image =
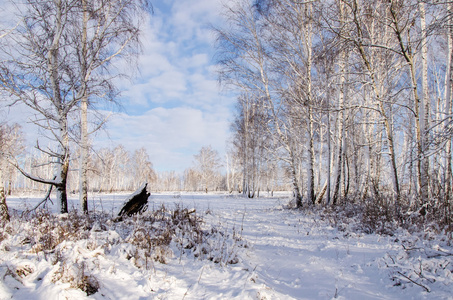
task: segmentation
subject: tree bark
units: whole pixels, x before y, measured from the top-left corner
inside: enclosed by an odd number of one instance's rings
[[[311,74],[312,70],[312,41],[313,29],[312,21],[313,10],[312,3],[307,2],[304,7],[305,11],[304,12],[307,24],[305,26],[305,50],[307,58],[307,68],[306,73],[307,79],[307,88],[308,111],[309,129],[308,127],[309,139],[309,159],[308,182],[308,202],[315,205],[314,171],[315,152],[314,147],[314,128],[313,107],[314,103],[312,93],[312,78]]]
[[[10,218],[8,208],[6,201],[6,198],[3,186],[2,187],[2,183],[0,183],[0,220],[8,222],[10,221]]]
[[[332,204],[336,205],[338,201],[340,195],[342,166],[343,150],[344,134],[344,102],[346,83],[345,75],[346,69],[346,64],[347,56],[343,49],[339,62],[340,81],[339,84],[340,86],[338,100],[338,110],[339,110],[337,119],[338,127],[337,149],[335,166],[334,185],[334,189],[332,199]],[[340,4],[340,10],[342,15],[342,4]]]
[[[429,95],[428,72],[428,45],[426,25],[426,21],[424,3],[419,0],[421,18],[422,40],[422,70],[423,98],[423,102],[422,108],[424,108],[422,115],[424,122],[423,126],[424,132],[424,137],[423,141],[424,145],[424,151],[427,151],[429,142],[429,133],[428,131],[430,127],[431,103]],[[426,159],[425,167],[425,171],[428,175],[429,171],[429,161],[430,160]]]
[[[63,157],[59,159],[60,161],[58,166],[57,175],[57,179],[58,183],[55,185],[57,194],[57,198],[60,204],[60,211],[63,215],[63,213],[68,213],[67,196],[67,179],[69,168],[69,153],[66,153]]]
[[[88,144],[87,121],[87,97],[86,95],[82,98],[81,107],[81,134],[80,157],[80,178],[79,182],[80,186],[79,195],[79,199],[82,209],[85,214],[88,214],[88,186],[87,181],[88,159]]]
[[[0,220],[7,221],[7,223],[10,219],[9,213],[6,201],[6,197],[5,193],[3,177],[3,170],[4,166],[0,155]],[[0,142],[2,142],[1,140],[5,137],[1,136],[0,135]]]
[[[450,124],[451,120],[452,108],[453,80],[453,23],[450,18],[449,24],[448,37],[447,35],[448,45],[448,53],[449,55],[447,65],[447,72],[445,80],[446,95],[445,96],[445,114],[447,115],[447,119],[445,120],[445,124]],[[452,137],[448,135],[445,148],[445,156],[444,160],[445,166],[444,184],[445,188],[444,192],[445,196],[445,204],[446,220],[450,220],[450,215],[449,217],[451,207],[450,206],[452,183],[451,184],[452,176]],[[453,10],[453,4],[449,2],[448,6],[448,10],[451,11]],[[448,125],[445,125],[444,131],[446,131]]]
[[[291,171],[292,182],[293,188],[293,197],[296,202],[296,206],[297,208],[301,208],[302,206],[302,197],[299,188],[297,180],[296,169],[294,155],[292,152],[290,153],[291,161],[290,165]]]
[[[79,199],[82,209],[85,214],[88,214],[88,191],[87,180],[88,158],[88,140],[87,117],[88,102],[87,79],[87,27],[88,23],[87,0],[82,0],[83,17],[82,26],[82,35],[81,42],[82,46],[81,69],[82,95],[80,107],[81,111],[81,129],[80,152],[80,166],[79,175],[80,179],[79,182],[80,186],[79,191]]]
[[[52,91],[53,92],[52,101],[57,109],[59,116],[59,127],[60,133],[59,140],[60,154],[58,158],[57,178],[58,184],[56,185],[57,195],[60,205],[60,213],[68,213],[67,200],[67,196],[66,185],[69,166],[69,140],[67,124],[68,107],[65,107],[60,88],[59,68],[60,60],[59,62],[60,39],[63,33],[62,6],[60,2],[56,7],[56,27],[55,31],[56,33],[53,39],[51,47],[49,50],[48,69],[50,76]]]
[[[327,181],[326,198],[326,202],[329,206],[330,205],[331,199],[331,165],[332,161],[331,157],[332,153],[331,148],[331,140],[330,111],[330,107],[328,107],[327,110],[327,147],[328,151],[327,158]]]
[[[420,101],[420,124],[422,157],[421,166],[422,170],[421,185],[421,191],[422,203],[426,203],[428,201],[429,193],[429,158],[425,156],[428,151],[429,137],[428,133],[430,110],[429,90],[428,81],[428,54],[427,35],[426,26],[425,7],[424,2],[418,0],[418,4],[420,17],[421,35],[421,51],[422,73],[422,88],[423,92]]]

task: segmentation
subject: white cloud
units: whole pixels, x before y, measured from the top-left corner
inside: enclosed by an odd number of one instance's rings
[[[120,143],[131,151],[145,146],[156,169],[161,170],[172,170],[181,171],[190,166],[193,156],[202,146],[211,145],[222,153],[224,148],[224,144],[227,137],[229,124],[227,120],[229,116],[229,111],[220,111],[216,113],[206,113],[199,109],[186,107],[166,108],[159,107],[148,111],[144,114],[139,116],[131,116],[123,113],[112,116],[108,125],[109,139],[102,133],[95,139],[98,147],[116,145]]]
[[[193,56],[189,57],[184,57],[182,60],[182,65],[186,67],[187,68],[198,68],[206,66],[209,62],[209,61],[208,57],[206,53],[200,53],[198,54],[194,54]]]
[[[196,1],[190,0],[180,0],[173,6],[172,15],[172,21],[179,35],[183,38],[195,38],[199,41],[207,43],[211,42],[208,25],[217,23],[219,19],[219,14],[221,6],[220,1],[212,0],[200,0]]]
[[[178,97],[183,97],[183,93],[186,89],[186,75],[179,71],[167,71],[160,75],[152,78],[149,82],[150,87],[154,88],[154,89],[158,90],[163,97],[173,98]]]

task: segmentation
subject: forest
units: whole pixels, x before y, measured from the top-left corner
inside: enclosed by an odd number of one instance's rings
[[[452,50],[452,3],[435,1],[369,1],[365,0],[317,1],[235,1],[224,13],[227,26],[216,28],[220,79],[223,85],[238,92],[236,118],[232,126],[234,134],[230,152],[232,157],[236,157],[244,186],[249,196],[262,187],[266,172],[275,170],[275,164],[284,164],[287,176],[291,181],[296,206],[323,204],[360,203],[365,206],[397,212],[390,218],[401,219],[404,212],[411,211],[434,215],[433,219],[446,226],[451,226],[451,136]]]
[[[46,185],[54,185],[63,204],[67,192],[81,192],[86,200],[87,191],[121,191],[132,190],[146,180],[155,191],[235,191],[250,197],[276,190],[292,190],[295,206],[322,204],[358,203],[373,207],[385,207],[396,211],[395,219],[405,211],[429,211],[438,222],[451,226],[451,152],[452,36],[451,3],[434,1],[294,1],[290,0],[232,1],[223,9],[224,26],[212,28],[216,41],[217,74],[222,87],[238,96],[226,157],[222,158],[210,147],[204,147],[194,157],[194,165],[181,174],[174,172],[156,173],[144,147],[130,154],[121,144],[113,149],[97,149],[90,144],[88,136],[102,127],[108,118],[100,112],[105,103],[113,103],[118,92],[112,79],[123,74],[115,65],[121,59],[134,59],[139,52],[140,23],[152,9],[151,3],[130,0],[123,7],[114,1],[104,6],[86,2],[51,2],[52,6],[30,0],[27,5],[19,8],[24,17],[24,24],[2,30],[2,92],[8,105],[23,103],[37,112],[34,123],[45,131],[47,138],[56,144],[44,148],[38,141],[34,152],[25,152],[20,125],[2,123],[2,184],[7,193],[16,190],[46,190]],[[87,106],[92,115],[87,123]]]
[[[0,299],[151,299],[408,299],[450,299],[453,291],[452,139],[453,129],[453,1],[413,0],[233,0],[222,3],[200,0],[165,1],[164,5],[146,0],[10,0],[1,2],[12,14],[0,20],[0,271]],[[222,21],[208,26],[215,55],[209,69],[214,72],[220,88],[235,104],[225,153],[205,144],[193,156],[192,164],[182,172],[155,170],[151,150],[139,144],[132,150],[119,143],[109,147],[97,145],[97,133],[106,130],[111,115],[121,110],[122,80],[129,79],[138,70],[149,19],[176,14],[189,25],[198,15],[183,15],[190,5],[201,7],[212,2]],[[3,121],[11,107],[31,111],[28,123],[36,127],[40,135],[36,141],[26,141],[23,124]]]

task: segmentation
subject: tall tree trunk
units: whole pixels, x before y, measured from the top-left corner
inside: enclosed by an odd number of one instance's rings
[[[79,182],[80,186],[79,191],[79,199],[82,209],[85,214],[88,214],[88,188],[87,181],[88,159],[88,143],[87,120],[87,99],[86,95],[82,98],[81,105],[81,134],[80,157],[80,178]]]
[[[337,119],[338,129],[337,147],[336,160],[335,164],[336,164],[334,179],[334,190],[332,198],[332,204],[336,205],[340,195],[342,166],[344,134],[344,101],[346,85],[346,78],[345,74],[346,72],[347,58],[347,54],[343,51],[341,54],[339,61],[340,82],[339,85],[338,109],[339,110]]]
[[[332,198],[332,204],[336,206],[338,199],[340,195],[341,181],[341,171],[343,153],[342,148],[343,150],[343,139],[342,135],[343,129],[339,127],[339,133],[337,150],[336,159],[336,166],[334,178],[334,190]],[[340,124],[342,123],[340,120]]]
[[[331,160],[332,155],[331,146],[331,140],[330,111],[330,107],[328,107],[327,110],[327,147],[328,151],[327,160],[327,185],[326,198],[326,202],[329,206],[330,205],[331,197],[331,166],[332,158]]]
[[[312,68],[312,39],[313,31],[312,26],[313,4],[309,2],[305,4],[304,9],[305,18],[307,23],[305,27],[305,50],[307,57],[307,70],[306,68],[307,83],[306,90],[307,88],[308,112],[309,126],[308,130],[309,136],[309,159],[308,182],[308,199],[309,203],[315,204],[314,174],[314,163],[315,159],[314,140],[314,128],[313,107],[314,103],[312,93],[312,78],[311,74]]]
[[[447,72],[445,82],[446,93],[445,98],[445,113],[447,117],[447,120],[445,120],[445,124],[449,124],[451,122],[452,106],[453,82],[453,23],[450,18],[448,29],[449,28],[447,37],[448,43],[448,53]],[[452,183],[451,184],[452,176],[452,137],[448,135],[445,148],[445,173],[444,177],[445,185],[444,183],[445,188],[444,192],[445,196],[445,207],[446,219],[448,223],[450,219],[450,206]],[[453,3],[448,3],[448,10],[451,12],[453,9]],[[445,125],[445,130],[448,128]]]
[[[362,201],[366,200],[368,196],[368,192],[371,185],[374,180],[372,179],[373,169],[373,162],[372,164],[373,156],[373,143],[374,145],[372,134],[372,130],[370,125],[369,122],[365,122],[362,126],[363,126],[363,130],[365,134],[366,134],[365,139],[367,145],[366,158],[366,174],[363,193],[362,194]],[[367,119],[369,119],[369,115],[367,115],[373,113],[370,111],[365,115]],[[369,93],[365,93],[364,98],[367,99],[369,94]]]
[[[309,203],[315,204],[315,200],[314,177],[314,161],[315,157],[314,144],[314,136],[313,138],[314,133],[313,124],[314,122],[312,109],[310,105],[312,105],[310,103],[308,108],[309,114],[309,159],[308,180],[308,199]]]
[[[324,148],[324,132],[322,128],[322,125],[320,125],[319,134],[318,155],[318,159],[317,164],[318,162],[317,171],[318,169],[316,184],[316,190],[318,191],[316,195],[315,196],[315,200],[317,203],[321,203],[322,199],[323,198],[326,191],[327,185],[326,187],[327,179],[324,183],[324,186],[321,186],[322,182],[321,181],[321,177],[323,174],[322,169],[323,162],[323,158],[325,154],[323,150]]]
[[[426,24],[425,9],[424,2],[418,0],[418,4],[420,17],[421,35],[421,52],[422,74],[422,85],[423,93],[420,102],[420,123],[421,141],[422,155],[423,155],[421,163],[421,191],[422,203],[428,202],[429,192],[429,158],[425,156],[428,150],[429,138],[428,134],[430,110],[429,90],[428,81],[428,52]]]
[[[48,67],[53,95],[53,99],[52,100],[54,104],[58,109],[59,117],[59,125],[60,135],[59,139],[60,145],[60,156],[57,163],[58,167],[57,172],[57,178],[58,184],[56,185],[57,191],[57,197],[60,203],[60,209],[61,213],[68,213],[67,200],[67,196],[66,185],[69,166],[69,140],[67,124],[67,117],[68,113],[67,109],[64,105],[60,87],[59,68],[59,57],[60,39],[63,33],[62,14],[62,5],[57,5],[56,18],[56,33],[53,39],[52,44],[49,50]]]
[[[1,160],[0,163],[0,221],[7,221],[7,223],[10,219],[9,213],[6,201],[6,197],[4,188],[3,177],[2,178],[3,168]]]
[[[70,160],[69,159],[69,137],[67,127],[67,122],[66,118],[62,116],[60,123],[60,133],[61,149],[62,155],[58,158],[57,169],[57,185],[56,183],[57,198],[60,203],[60,213],[68,213],[67,196],[67,180]]]
[[[302,206],[302,197],[299,189],[297,177],[296,167],[294,155],[292,151],[290,151],[290,157],[291,161],[290,164],[292,181],[293,189],[293,198],[295,199],[297,208],[301,208]]]
[[[87,0],[82,0],[83,17],[82,28],[82,37],[81,41],[82,45],[81,73],[82,89],[83,95],[81,99],[80,110],[81,108],[81,124],[80,167],[79,174],[80,178],[79,183],[80,184],[79,191],[79,199],[82,209],[85,214],[88,214],[88,190],[87,181],[88,159],[88,142],[87,119],[88,100],[87,81],[88,80],[87,75],[87,27],[88,23]]]

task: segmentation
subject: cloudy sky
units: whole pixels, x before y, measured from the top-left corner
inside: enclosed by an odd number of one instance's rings
[[[125,83],[123,97],[123,112],[113,115],[108,123],[106,132],[99,134],[95,141],[100,145],[112,147],[122,143],[128,150],[132,151],[141,147],[145,147],[156,170],[161,171],[175,170],[180,172],[192,165],[194,155],[204,146],[210,145],[224,155],[225,142],[229,134],[229,124],[233,102],[225,93],[220,91],[214,70],[214,37],[209,25],[218,24],[221,7],[220,0],[162,0],[153,2],[154,13],[150,18],[148,26],[144,28],[143,53],[139,60],[140,71],[132,83]]]
[[[124,111],[112,116],[107,126],[108,138],[105,133],[96,137],[96,143],[113,147],[118,144],[123,144],[127,149],[132,151],[141,147],[145,147],[155,168],[160,171],[176,170],[181,171],[193,164],[193,156],[204,146],[210,145],[223,156],[225,149],[225,142],[229,135],[229,125],[234,100],[219,89],[216,78],[214,62],[214,37],[209,24],[218,25],[220,21],[221,0],[161,0],[153,2],[154,12],[145,31],[143,43],[143,54],[139,60],[140,71],[133,82],[124,85],[123,101]]]
[[[151,0],[155,11],[144,28],[143,53],[139,59],[139,71],[131,82],[125,81],[120,83],[120,88],[124,91],[121,98],[123,108],[121,112],[110,116],[106,131],[98,133],[92,140],[94,148],[113,147],[122,144],[130,151],[145,147],[156,170],[161,171],[174,170],[180,172],[193,164],[193,156],[204,146],[210,145],[223,156],[225,152],[225,142],[229,136],[229,127],[234,99],[221,91],[216,78],[214,56],[214,37],[209,24],[220,25],[221,0]],[[24,126],[29,141],[33,143],[34,135],[29,126]]]

